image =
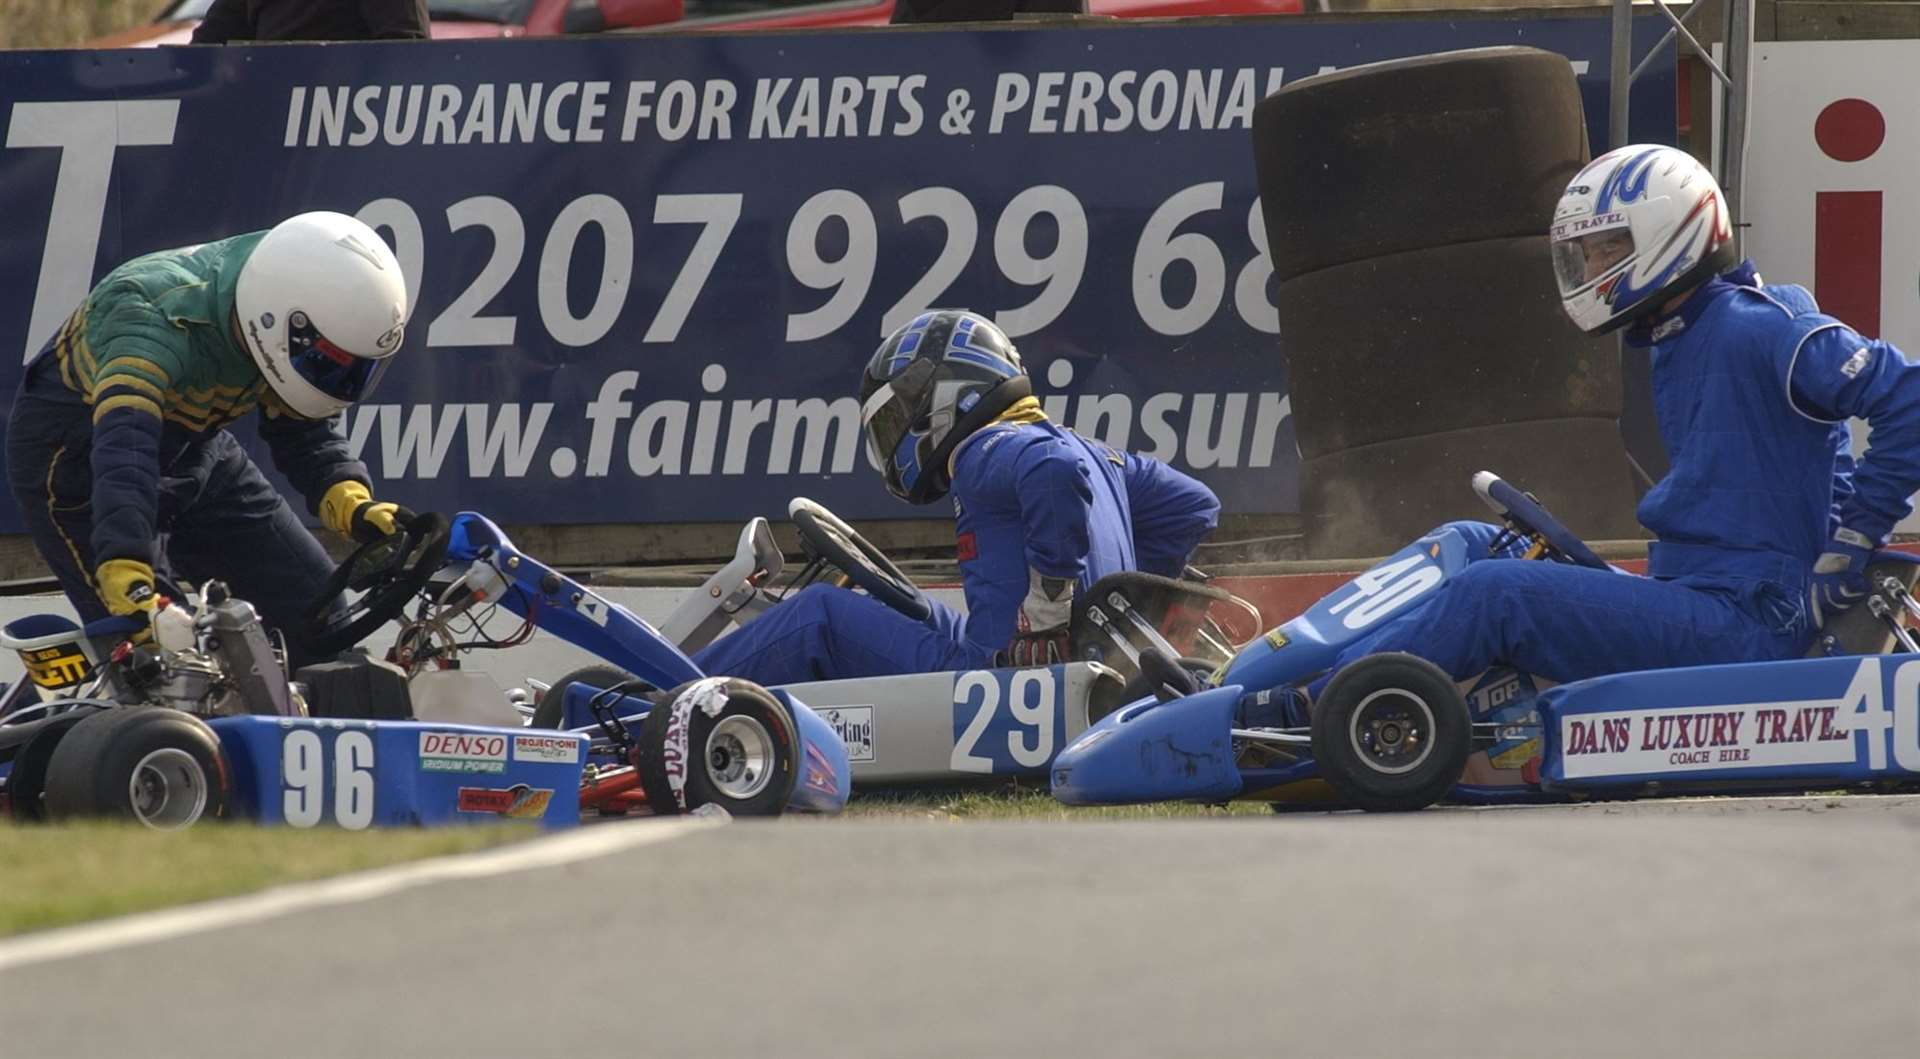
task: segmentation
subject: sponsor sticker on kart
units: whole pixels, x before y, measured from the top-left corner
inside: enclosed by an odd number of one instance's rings
[[[872,706],[846,706],[835,708],[823,708],[818,711],[844,742],[851,762],[873,762],[875,758]]]
[[[835,794],[838,789],[835,768],[816,745],[809,743],[806,748],[806,767],[804,771],[803,785],[810,790],[829,795]]]
[[[431,772],[482,773],[500,773],[505,771],[508,752],[508,736],[479,733],[441,732],[421,732],[419,753],[421,770]]]
[[[1565,775],[1569,778],[1852,762],[1856,748],[1840,701],[1820,701],[1642,710],[1566,716],[1560,720]]]
[[[575,737],[552,735],[516,735],[513,739],[512,757],[514,761],[562,764],[575,764],[581,760],[582,741]]]
[[[78,644],[71,643],[19,651],[31,683],[49,690],[61,690],[81,683],[88,675],[90,667]]]
[[[516,819],[534,819],[544,815],[554,793],[552,789],[533,788],[523,783],[506,789],[462,787],[457,791],[457,810],[464,813],[489,814]]]

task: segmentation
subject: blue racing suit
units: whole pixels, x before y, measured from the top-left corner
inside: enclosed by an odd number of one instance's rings
[[[1630,329],[1627,341],[1651,347],[1654,408],[1672,468],[1638,505],[1638,520],[1655,534],[1646,577],[1545,562],[1477,561],[1418,604],[1349,646],[1334,668],[1373,652],[1404,651],[1426,658],[1461,680],[1501,662],[1557,682],[1634,670],[1793,657],[1805,652],[1813,632],[1806,609],[1809,570],[1836,529],[1844,525],[1879,543],[1910,510],[1909,499],[1920,486],[1920,369],[1886,342],[1866,338],[1818,310],[1805,288],[1761,285],[1749,262],[1697,288],[1673,314]],[[1871,425],[1871,447],[1854,466],[1845,420],[1862,417]],[[1453,524],[1474,539],[1493,540],[1494,526]]]
[[[1108,574],[1136,570],[1177,577],[1194,549],[1217,525],[1219,501],[1204,485],[1152,458],[1122,453],[1048,422],[990,424],[962,442],[951,461],[958,558],[967,605],[966,617],[933,600],[931,616],[919,623],[865,596],[827,585],[814,585],[694,655],[694,661],[710,674],[744,677],[766,685],[804,681],[986,667],[1014,636],[1018,609],[1030,586],[1030,569],[1049,577],[1074,578],[1080,592]]]

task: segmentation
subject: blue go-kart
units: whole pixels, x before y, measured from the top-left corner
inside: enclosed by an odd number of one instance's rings
[[[1487,803],[1844,788],[1899,789],[1920,780],[1920,648],[1908,626],[1920,613],[1912,592],[1920,559],[1882,550],[1867,568],[1873,595],[1830,623],[1803,659],[1620,673],[1557,686],[1504,666],[1461,682],[1409,653],[1367,655],[1334,674],[1311,700],[1305,691],[1324,677],[1343,648],[1388,618],[1413,609],[1472,560],[1466,537],[1445,527],[1403,548],[1240,651],[1220,669],[1204,677],[1149,643],[1140,650],[1140,665],[1156,692],[1107,714],[1062,751],[1051,767],[1053,795],[1071,805],[1258,799],[1285,808],[1417,809],[1442,801]],[[1526,558],[1612,569],[1529,495],[1484,471],[1473,487],[1507,527],[1493,548],[1524,540]]]
[[[523,819],[556,826],[578,823],[583,811],[776,815],[787,811],[838,812],[851,792],[845,743],[827,722],[790,693],[703,673],[686,655],[638,616],[518,550],[496,525],[476,513],[419,515],[401,534],[361,547],[339,566],[309,612],[305,635],[321,653],[344,652],[393,621],[401,631],[384,659],[356,653],[289,675],[284,650],[250,606],[211,582],[196,594],[165,585],[173,621],[112,619],[82,628],[55,614],[24,618],[0,630],[0,644],[20,653],[28,675],[0,695],[0,810],[21,821],[108,816],[169,829],[220,816],[307,828],[325,823],[350,828]],[[516,646],[537,628],[586,649],[617,669],[619,677],[591,698],[589,723],[569,732],[527,728],[528,706],[458,663],[462,651]],[[486,619],[501,611],[520,619],[505,636],[489,633]],[[331,606],[344,592],[351,602],[343,615]]]

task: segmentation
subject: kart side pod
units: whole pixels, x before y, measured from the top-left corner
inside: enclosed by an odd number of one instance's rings
[[[1050,775],[1055,799],[1070,805],[1113,805],[1173,800],[1220,801],[1231,799],[1242,791],[1243,781],[1233,759],[1231,731],[1234,712],[1243,690],[1239,685],[1228,685],[1164,703],[1150,696],[1118,709],[1085,731],[1056,758]]]

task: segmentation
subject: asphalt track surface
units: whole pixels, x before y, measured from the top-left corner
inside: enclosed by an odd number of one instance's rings
[[[485,879],[434,884],[384,898],[0,972],[0,1056],[537,1056],[894,1057],[917,1056],[1874,1056],[1914,1055],[1920,1022],[1911,976],[1920,951],[1920,798],[1845,798],[1426,812],[1397,818],[1339,815],[1168,821],[953,823],[881,820],[737,822],[600,859]]]

